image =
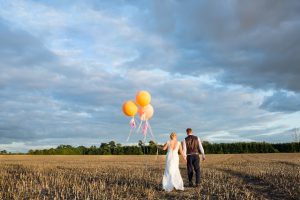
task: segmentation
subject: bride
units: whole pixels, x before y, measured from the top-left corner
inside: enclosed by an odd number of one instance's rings
[[[179,169],[179,161],[178,150],[186,162],[186,158],[183,153],[181,144],[177,139],[176,133],[172,132],[170,135],[171,140],[170,140],[164,145],[163,150],[167,150],[168,149],[166,157],[166,164],[165,171],[163,176],[163,180],[162,185],[163,183],[163,189],[166,191],[172,191],[174,187],[177,190],[184,190],[182,177],[181,176]]]

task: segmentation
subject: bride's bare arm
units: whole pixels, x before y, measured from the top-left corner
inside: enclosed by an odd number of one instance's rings
[[[183,151],[181,143],[179,146],[179,151],[185,161],[186,161],[186,156],[184,152]]]
[[[163,147],[163,150],[167,150],[168,146],[168,143],[165,143]]]

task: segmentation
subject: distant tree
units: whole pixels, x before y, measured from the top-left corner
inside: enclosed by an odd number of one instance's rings
[[[122,146],[119,142],[117,145],[116,143],[115,151],[115,155],[123,155],[124,153],[124,151]]]
[[[165,151],[161,150],[163,145],[159,145],[153,141],[149,141],[147,145],[140,141],[137,146],[122,146],[120,143],[116,144],[113,140],[108,143],[101,143],[98,149],[96,146],[86,147],[82,146],[74,147],[70,145],[60,145],[56,148],[45,149],[37,150],[29,150],[27,154],[36,155],[100,155],[124,155],[143,155],[156,154],[157,150],[159,154],[165,154]],[[202,143],[206,154],[216,153],[220,154],[225,153],[263,153],[284,152],[288,153],[293,152],[300,152],[300,142],[284,143],[280,143],[272,144],[264,142],[255,142],[223,143],[210,143],[204,140]],[[6,150],[1,150],[0,154],[7,154]]]
[[[157,153],[157,143],[156,143],[152,140],[150,140],[149,143],[149,152],[148,150],[149,154],[154,155]]]
[[[296,143],[300,142],[299,128],[295,128],[293,131],[293,142]]]
[[[149,143],[150,146],[156,146],[156,143],[152,140],[150,140]]]
[[[88,150],[88,155],[95,155],[99,154],[98,148],[97,147],[93,145],[94,146],[91,146]]]
[[[145,145],[143,141],[141,140],[139,140],[138,145],[139,146],[141,147]]]
[[[111,141],[108,143],[111,148],[117,147],[116,146],[116,145],[114,141]]]
[[[111,152],[110,145],[106,143],[101,143],[99,153],[102,155],[111,155]]]
[[[1,152],[0,150],[0,154],[7,154],[7,151],[6,150],[2,150]]]
[[[84,155],[88,154],[88,148],[87,148],[83,146],[78,146],[77,149],[80,155]]]

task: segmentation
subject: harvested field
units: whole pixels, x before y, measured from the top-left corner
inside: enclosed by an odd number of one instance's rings
[[[122,199],[247,199],[300,199],[300,153],[291,154],[243,154],[207,155],[207,160],[201,163],[201,176],[202,180],[200,188],[192,188],[186,187],[184,191],[163,192],[161,182],[164,169],[164,156],[159,156],[156,160],[156,156],[40,156],[18,155],[0,155],[0,199]],[[185,184],[187,185],[187,177],[185,165],[182,161],[180,167]]]

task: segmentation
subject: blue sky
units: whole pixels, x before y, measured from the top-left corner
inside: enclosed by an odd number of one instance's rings
[[[292,141],[293,128],[300,127],[300,56],[300,5],[299,1],[250,1],[244,2],[231,0],[225,1],[177,1],[173,0],[157,1],[0,1],[0,148],[15,152],[31,149],[54,147],[60,144],[83,145],[90,146],[113,140],[125,144],[129,129],[129,119],[122,114],[121,105],[126,100],[133,99],[137,90],[148,90],[152,95],[152,104],[156,112],[150,122],[157,140],[161,143],[166,141],[170,132],[174,131],[179,134],[179,139],[184,139],[186,127],[192,127],[196,135],[210,142],[252,141],[285,142]],[[134,143],[144,137],[135,134],[128,143]]]

